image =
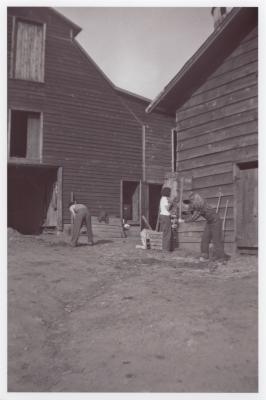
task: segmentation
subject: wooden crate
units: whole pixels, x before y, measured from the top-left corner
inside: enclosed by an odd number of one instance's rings
[[[149,248],[151,249],[162,250],[162,232],[159,232],[150,230],[148,231],[149,239]]]

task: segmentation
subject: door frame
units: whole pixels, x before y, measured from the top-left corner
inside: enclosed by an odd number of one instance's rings
[[[139,187],[139,214],[140,212],[139,220],[139,224],[141,224],[141,183],[142,181],[137,179],[131,178],[121,178],[120,183],[120,213],[121,227],[123,223],[123,199],[124,201],[123,194],[124,182],[131,182],[138,183]]]
[[[58,189],[57,196],[57,230],[59,231],[63,231],[63,168],[62,166],[57,168],[57,191]]]
[[[234,251],[238,253],[238,247],[237,238],[238,240],[237,234],[238,236],[237,228],[238,208],[238,195],[239,187],[240,175],[240,171],[244,169],[243,167],[247,167],[250,166],[250,169],[254,168],[258,168],[258,160],[256,159],[257,160],[251,159],[253,160],[241,161],[237,162],[233,164],[233,171],[234,191],[234,199],[233,203],[234,209],[233,213],[234,219],[234,232],[235,230],[234,241],[235,245],[234,246]]]

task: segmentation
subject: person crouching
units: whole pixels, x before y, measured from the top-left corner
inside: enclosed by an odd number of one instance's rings
[[[88,245],[93,245],[93,237],[91,221],[91,214],[88,209],[85,205],[73,202],[69,202],[69,210],[73,218],[73,222],[71,240],[70,242],[71,246],[76,247],[80,233],[81,228],[83,224],[85,224],[87,229],[88,241]]]

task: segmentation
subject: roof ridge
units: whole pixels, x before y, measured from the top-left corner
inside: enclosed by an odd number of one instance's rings
[[[154,109],[158,104],[168,93],[172,88],[185,74],[194,63],[205,51],[210,45],[220,34],[238,14],[242,7],[234,7],[229,12],[226,17],[217,28],[213,31],[196,51],[185,63],[178,72],[168,83],[158,95],[154,99],[149,105],[146,109],[147,114]]]
[[[61,13],[61,12],[57,10],[53,7],[46,7],[50,10],[66,22],[67,24],[72,26],[75,31],[75,36],[82,31],[82,28],[78,25],[73,22],[68,18]]]

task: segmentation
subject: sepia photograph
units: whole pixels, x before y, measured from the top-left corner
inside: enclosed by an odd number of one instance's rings
[[[7,312],[6,389],[2,400],[8,400],[12,394],[34,393],[33,400],[41,398],[41,394],[71,393],[88,394],[203,394],[259,394],[258,241],[258,29],[259,6],[218,7],[214,6],[147,6],[143,6],[75,6],[13,5],[6,5],[6,48],[7,122],[6,159],[7,237],[6,296]]]

